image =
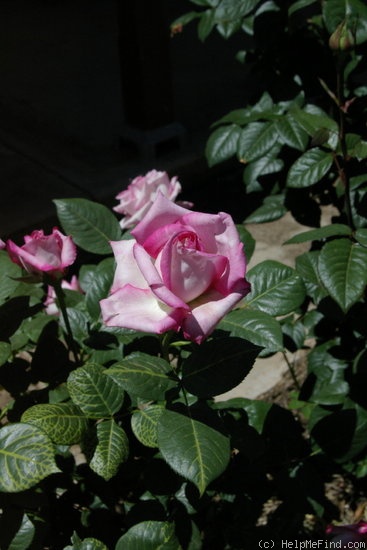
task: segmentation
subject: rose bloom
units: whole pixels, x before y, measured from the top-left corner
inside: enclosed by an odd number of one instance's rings
[[[6,248],[12,261],[25,269],[30,274],[42,275],[45,273],[54,278],[60,278],[65,272],[67,267],[71,265],[76,259],[76,247],[70,236],[65,236],[55,227],[50,235],[45,235],[43,230],[35,230],[31,234],[24,237],[24,245],[19,247],[12,240],[8,240],[6,244]]]
[[[117,265],[109,297],[100,302],[103,320],[107,326],[115,326],[156,333],[182,329],[185,337],[199,343],[212,332],[219,320],[237,304],[251,289],[245,278],[246,266],[242,243],[231,217],[227,213],[211,214],[190,211],[176,204],[159,194],[149,212],[131,233],[135,238],[111,243]]]
[[[155,170],[151,170],[144,176],[137,176],[130,184],[127,189],[119,193],[116,197],[121,203],[113,208],[114,211],[125,216],[120,222],[121,229],[123,229],[135,226],[140,221],[141,221],[153,203],[159,191],[173,202],[181,190],[181,186],[176,176],[170,180],[168,174],[165,172]]]
[[[55,290],[53,286],[48,285],[47,296],[44,302],[45,310],[48,315],[59,315],[59,310],[57,305],[56,300],[57,299]],[[64,279],[61,282],[61,288],[68,290],[76,291],[80,293],[83,293],[76,275],[73,275],[70,282]]]
[[[331,541],[345,546],[339,546],[346,548],[348,543],[361,542],[367,542],[367,522],[363,521],[359,521],[359,522],[355,524],[345,525],[329,525],[326,529],[326,533],[331,536]]]

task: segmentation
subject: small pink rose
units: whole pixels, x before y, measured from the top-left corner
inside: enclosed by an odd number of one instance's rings
[[[326,529],[326,533],[331,537],[331,541],[345,546],[346,548],[348,543],[361,542],[367,542],[367,522],[363,521],[359,521],[359,522],[355,524],[341,525],[328,525]]]
[[[119,193],[116,197],[121,203],[113,208],[114,211],[125,216],[120,222],[121,229],[132,227],[141,221],[153,203],[156,197],[159,192],[173,202],[177,196],[181,191],[181,186],[176,176],[170,179],[166,172],[151,170],[144,176],[137,176],[130,184],[127,189]]]
[[[251,289],[245,278],[246,265],[243,247],[232,219],[228,214],[220,213],[216,215],[190,211],[176,204],[160,194],[143,220],[132,231],[133,239],[111,243],[117,266],[109,297],[100,302],[103,320],[107,326],[115,326],[156,333],[182,329],[185,337],[199,343],[211,333],[220,319],[236,305]]]
[[[45,310],[48,315],[59,315],[59,310],[56,301],[56,295],[55,290],[53,286],[48,285],[47,292],[47,296],[44,302]],[[78,292],[83,293],[76,275],[73,275],[70,282],[64,279],[61,282],[61,287],[66,290],[70,290]]]
[[[53,278],[58,278],[64,275],[66,268],[72,264],[76,258],[76,247],[70,236],[65,236],[56,228],[54,228],[51,235],[45,235],[43,230],[37,230],[24,237],[24,245],[19,247],[12,240],[8,240],[6,244],[6,248],[12,261],[25,269],[29,273],[35,275],[42,275],[46,273]]]

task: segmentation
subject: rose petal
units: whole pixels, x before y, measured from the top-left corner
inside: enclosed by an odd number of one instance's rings
[[[167,305],[173,308],[180,308],[184,310],[190,310],[189,306],[171,291],[164,283],[159,273],[153,264],[151,258],[144,248],[137,243],[134,244],[133,251],[135,260],[137,265],[149,286],[158,299],[165,303]]]
[[[148,285],[137,265],[134,257],[133,248],[135,244],[135,239],[128,239],[130,240],[114,241],[110,242],[116,261],[116,269],[113,282],[110,292],[114,292],[126,284],[131,284],[139,288],[148,288]]]
[[[134,229],[131,233],[135,238],[139,244],[143,244],[150,235],[155,231],[160,228],[174,223],[187,213],[191,211],[181,207],[169,200],[160,193],[158,193],[155,201],[144,218]]]
[[[224,297],[219,292],[212,290],[202,295],[196,302],[192,309],[191,315],[187,316],[182,326],[185,337],[200,344],[214,329],[217,324],[250,290],[250,285],[247,281],[243,280],[229,295]]]
[[[107,298],[100,301],[102,316],[104,323],[108,326],[117,326],[141,331],[161,334],[162,333],[169,330],[179,330],[183,315],[182,311],[168,306],[157,299],[153,292],[149,289],[142,289],[136,288],[131,285],[126,285],[112,294]]]

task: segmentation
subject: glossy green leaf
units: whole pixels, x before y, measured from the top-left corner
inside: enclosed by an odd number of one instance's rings
[[[283,342],[282,331],[279,322],[271,316],[264,312],[247,308],[243,308],[231,312],[225,316],[219,324],[217,328],[224,330],[229,331],[231,335],[243,338],[260,347],[264,348],[267,353],[279,351],[283,349]]]
[[[255,240],[252,236],[250,232],[242,225],[236,223],[236,227],[239,234],[240,240],[244,245],[244,250],[247,262],[247,264],[250,260],[253,254],[256,245]]]
[[[307,133],[292,116],[288,114],[289,115],[284,116],[277,121],[276,126],[281,140],[285,144],[300,151],[305,151],[309,138]]]
[[[290,114],[312,138],[320,130],[325,129],[329,130],[332,135],[330,146],[333,144],[337,145],[338,137],[338,126],[334,119],[328,116],[323,110],[316,106],[311,104],[308,104],[302,109],[296,106],[292,107]]]
[[[134,411],[131,418],[131,424],[132,430],[137,439],[144,445],[148,447],[158,447],[158,421],[164,409],[158,405],[150,405]]]
[[[326,243],[320,252],[319,267],[319,271],[320,277],[327,291],[345,312],[355,303],[359,300],[364,290],[367,283],[367,249],[359,244],[347,239],[342,238]]]
[[[54,455],[54,448],[52,443],[48,436],[37,427],[28,424],[20,423],[8,424],[0,429],[0,491],[5,492],[16,492],[23,491],[32,487],[48,476],[59,471],[56,465]]]
[[[63,549],[66,550],[108,550],[106,546],[100,541],[94,538],[89,537],[81,540],[75,531],[71,538],[72,546],[68,546]]]
[[[264,155],[248,164],[245,168],[243,176],[243,180],[249,193],[258,190],[263,190],[258,181],[258,177],[276,173],[282,170],[284,163],[282,159],[276,157],[280,151],[280,147],[277,143]]]
[[[18,531],[8,547],[7,550],[27,550],[30,546],[33,540],[35,533],[35,527],[26,514],[24,514],[23,517],[22,522]]]
[[[321,180],[327,173],[331,167],[333,162],[332,154],[324,151],[316,147],[307,151],[297,159],[290,169],[287,176],[287,187],[294,188],[303,188],[311,186]]]
[[[62,199],[54,200],[57,210],[58,217],[65,233],[71,235],[76,244],[85,250],[97,254],[113,254],[109,242],[110,241],[121,239],[121,228],[116,218],[108,208],[101,204],[96,203],[86,199],[78,198],[73,199]]]
[[[230,443],[227,437],[210,427],[200,422],[172,411],[165,410],[160,417],[158,425],[158,443],[161,454],[174,471],[195,484],[202,495],[209,483],[218,477],[227,467],[230,457]]]
[[[0,341],[0,366],[4,364],[8,360],[11,355],[12,351],[11,346],[8,342],[4,342]]]
[[[247,341],[240,337],[224,337],[205,342],[198,347],[194,349],[190,356],[183,362],[182,369],[182,384],[189,392],[200,397],[211,397],[228,391],[236,386],[243,381],[253,366],[254,362],[260,351],[260,348],[251,342]]]
[[[83,412],[88,418],[99,418],[110,417],[119,410],[123,402],[123,389],[110,377],[105,374],[107,371],[97,364],[90,363],[71,372],[68,378],[67,383],[68,390],[73,401]]]
[[[271,260],[267,260],[258,264],[249,271],[247,275],[247,279],[251,284],[251,291],[246,298],[246,302],[249,307],[261,310],[270,315],[283,315],[295,310],[300,306],[305,298],[305,288],[301,278],[294,269],[279,262]]]
[[[15,280],[16,278],[21,277],[22,273],[22,269],[20,267],[10,260],[10,258],[6,251],[0,250],[0,304],[2,304],[6,299],[12,295],[19,284],[19,281]]]
[[[237,155],[240,161],[240,162],[247,163],[264,156],[276,143],[278,138],[278,134],[275,122],[252,122],[245,127],[241,132],[238,140],[237,151]]]
[[[219,401],[212,404],[212,408],[217,410],[242,409],[246,412],[249,425],[256,429],[260,434],[262,432],[267,415],[272,406],[272,404],[258,399],[254,400],[238,397],[240,398],[233,398],[226,401]]]
[[[177,382],[170,377],[171,367],[168,362],[161,358],[152,356],[141,352],[134,352],[118,363],[109,368],[105,373],[130,394],[144,399],[155,400],[163,399],[166,391],[176,386]]]
[[[212,31],[215,25],[214,15],[214,11],[210,9],[208,9],[202,14],[198,24],[198,34],[199,38],[201,41],[205,41],[206,39]]]
[[[92,470],[102,477],[107,481],[116,475],[119,467],[123,462],[127,460],[129,452],[129,444],[127,436],[124,430],[112,419],[97,423],[97,438],[98,442],[92,458],[89,464]]]
[[[100,315],[100,308],[99,301],[107,297],[113,280],[115,268],[114,267],[115,263],[113,258],[106,258],[96,266],[86,292],[86,304],[88,312],[93,319],[97,320]]]
[[[321,299],[327,296],[327,291],[321,279],[318,269],[320,251],[312,251],[301,255],[296,258],[296,270],[301,276],[307,290],[307,294],[311,297],[315,304],[319,303]]]
[[[262,206],[253,211],[245,220],[246,223],[264,223],[272,221],[279,219],[285,215],[288,209],[284,205],[284,195],[272,195],[265,198]]]
[[[72,333],[75,340],[82,342],[88,335],[88,331],[90,322],[89,318],[85,312],[75,308],[67,308],[67,313]],[[60,326],[66,331],[64,320],[61,316],[60,319]]]
[[[88,420],[78,407],[72,403],[60,403],[56,404],[41,404],[32,406],[23,413],[21,421],[36,426],[41,430],[44,431],[55,444],[62,445],[71,445],[80,442],[88,426]]]
[[[115,549],[116,550],[180,550],[181,547],[175,533],[175,528],[173,523],[154,521],[144,521],[133,526],[118,540]]]
[[[356,239],[362,246],[367,247],[367,228],[360,228],[362,229],[358,229],[355,233],[355,237]]]
[[[336,236],[346,236],[351,235],[352,231],[351,231],[350,227],[344,224],[332,224],[320,228],[314,229],[300,233],[291,238],[287,240],[284,244],[296,244],[316,240],[320,240],[325,239],[329,237]]]
[[[238,141],[241,130],[236,124],[233,124],[228,126],[224,126],[217,129],[211,134],[207,143],[205,152],[209,166],[213,166],[230,158],[236,154]]]
[[[249,14],[256,6],[260,0],[237,0],[234,2],[231,0],[221,0],[218,4],[215,11],[215,17],[216,21],[229,20],[236,20],[245,16]]]

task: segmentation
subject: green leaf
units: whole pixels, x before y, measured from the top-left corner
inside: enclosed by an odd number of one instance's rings
[[[241,383],[251,369],[256,358],[260,351],[259,347],[239,337],[225,337],[207,341],[195,348],[189,357],[183,362],[182,369],[182,384],[189,392],[200,397],[211,397],[226,392]]]
[[[359,300],[364,290],[367,283],[367,249],[357,243],[353,243],[348,239],[337,239],[325,244],[320,253],[319,266],[320,277],[325,287],[333,298],[345,312],[355,303]]]
[[[246,411],[249,425],[256,429],[260,434],[262,432],[267,415],[273,404],[259,400],[253,400],[245,398],[233,398],[226,401],[219,401],[212,404],[211,407],[216,410],[242,409]]]
[[[164,410],[160,405],[150,405],[133,412],[131,419],[131,424],[132,430],[137,439],[144,445],[148,447],[158,447],[158,422],[161,415]]]
[[[164,410],[159,420],[158,427],[158,443],[161,454],[174,471],[195,484],[202,495],[209,483],[218,477],[227,467],[230,457],[230,443],[227,437],[203,423],[169,410]]]
[[[177,385],[177,381],[173,380],[170,376],[172,372],[170,364],[162,358],[156,357],[140,352],[134,352],[118,363],[109,368],[105,374],[112,379],[130,394],[137,396],[143,399],[156,400],[164,399],[165,392]]]
[[[250,232],[242,225],[236,223],[236,227],[239,234],[240,240],[244,245],[244,250],[247,262],[249,262],[253,254],[255,247],[255,240],[252,236]]]
[[[53,443],[60,445],[71,445],[80,442],[81,439],[88,426],[88,420],[77,406],[72,403],[60,403],[58,404],[41,404],[32,406],[24,412],[21,418],[22,422],[34,425],[47,434]]]
[[[355,237],[356,239],[362,246],[367,247],[367,228],[360,228],[362,229],[358,229],[355,233]]]
[[[221,0],[218,5],[215,11],[215,17],[216,21],[229,20],[236,20],[243,17],[247,15],[256,7],[260,0],[237,0],[234,3],[233,0]]]
[[[198,24],[198,35],[200,40],[203,41],[207,38],[213,29],[215,25],[214,15],[214,11],[210,9],[207,9],[201,16],[200,20]]]
[[[230,158],[236,154],[238,141],[241,130],[237,125],[233,124],[232,125],[220,127],[213,132],[210,136],[206,146],[205,153],[209,166],[211,167]]]
[[[278,138],[278,134],[275,122],[252,122],[243,129],[240,134],[237,147],[237,155],[241,163],[246,163],[264,156],[276,143]]]
[[[248,306],[252,308],[259,309],[270,315],[283,315],[292,312],[301,305],[305,298],[305,290],[303,282],[301,278],[294,269],[276,261],[270,260],[266,260],[253,267],[247,274],[247,278],[251,285],[251,291],[245,300]]]
[[[286,114],[288,115],[282,117],[277,121],[276,126],[280,137],[283,143],[287,145],[300,151],[304,151],[307,145],[308,141],[308,136],[306,132],[290,114]]]
[[[333,161],[332,153],[324,151],[316,147],[307,151],[297,159],[290,169],[287,176],[287,187],[294,188],[303,188],[311,186],[321,180],[328,172],[332,165]]]
[[[85,250],[97,254],[113,254],[109,242],[121,239],[121,229],[117,220],[111,211],[103,205],[84,199],[76,198],[74,199],[64,199],[54,200],[60,222],[65,233],[71,235],[76,244]]]
[[[35,533],[35,527],[26,514],[24,514],[23,517],[22,522],[18,531],[8,547],[7,550],[27,550],[31,544],[33,540]]]
[[[90,320],[85,312],[78,309],[72,308],[67,308],[67,313],[72,333],[75,340],[82,342],[88,335],[88,331]],[[64,331],[66,331],[65,323],[63,318],[61,316],[60,320],[60,324]]]
[[[15,424],[8,424],[0,429],[0,491],[5,492],[16,492],[23,491],[32,487],[48,476],[59,471],[56,465],[54,457],[54,447],[47,435],[34,426],[28,424],[19,423]]]
[[[86,538],[81,540],[75,531],[71,538],[72,546],[68,546],[63,549],[66,550],[108,550],[106,546],[100,541],[94,538]]]
[[[133,526],[118,540],[116,545],[115,550],[180,550],[181,548],[175,534],[175,528],[173,523],[154,521],[144,521]]]
[[[264,223],[272,221],[279,219],[287,213],[287,209],[284,205],[284,194],[280,195],[273,195],[265,197],[263,205],[254,211],[246,218],[245,223]]]
[[[73,401],[83,412],[89,418],[98,418],[110,417],[121,408],[123,401],[123,389],[110,377],[105,374],[107,371],[97,364],[90,363],[73,371],[69,376],[67,382],[68,390]]]
[[[344,224],[332,224],[323,227],[303,232],[287,240],[284,244],[297,244],[315,240],[322,240],[330,237],[337,236],[346,236],[351,235],[352,231],[351,231],[350,227]]]
[[[0,341],[0,366],[6,363],[8,359],[11,355],[12,349],[11,350],[11,346],[9,343]]]
[[[327,292],[321,280],[318,269],[320,251],[312,251],[301,255],[296,258],[296,270],[301,276],[307,289],[307,293],[312,299],[315,304],[319,303],[321,299],[327,296]]]
[[[331,148],[334,144],[335,148],[338,141],[338,126],[334,119],[328,116],[323,110],[316,106],[308,103],[302,110],[297,106],[293,106],[290,112],[291,115],[310,136],[314,137],[316,133],[323,129],[329,130],[330,140],[329,144]]]
[[[91,469],[107,481],[116,475],[119,467],[123,462],[127,460],[129,452],[129,444],[127,436],[124,430],[112,419],[97,423],[97,438],[98,442],[90,464]]]
[[[114,269],[115,262],[113,258],[106,258],[97,265],[89,282],[87,291],[86,292],[86,305],[91,318],[97,321],[100,315],[100,308],[99,301],[107,297],[113,280],[115,267]]]
[[[8,298],[12,295],[20,282],[14,279],[21,277],[22,273],[22,269],[11,260],[6,251],[1,250],[0,253],[0,305]]]
[[[276,144],[265,154],[261,157],[253,161],[248,165],[245,168],[243,176],[243,180],[249,193],[254,191],[263,190],[258,181],[259,176],[276,173],[282,170],[284,163],[282,159],[276,158],[280,150],[280,146]]]
[[[259,347],[264,348],[264,353],[271,353],[283,350],[283,342],[282,331],[279,322],[271,316],[261,311],[253,310],[246,308],[233,311],[226,315],[217,328],[231,332],[231,336],[236,336],[249,341]]]

